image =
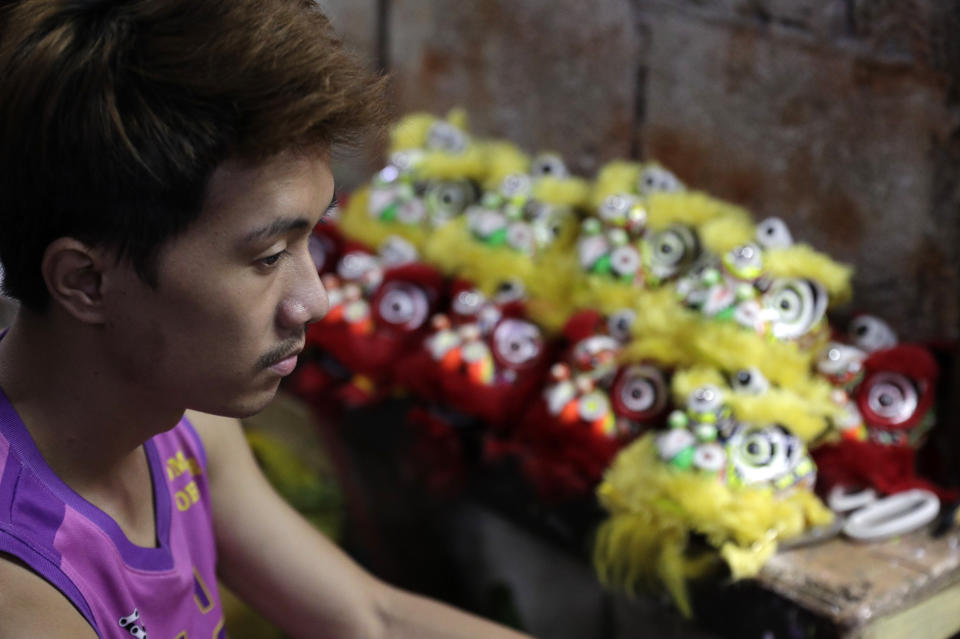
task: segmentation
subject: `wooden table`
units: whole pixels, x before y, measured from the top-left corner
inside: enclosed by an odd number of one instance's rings
[[[760,584],[835,624],[841,637],[861,639],[942,639],[960,632],[960,531],[956,530],[934,540],[926,530],[884,542],[858,543],[839,537],[819,545],[795,549],[778,554],[768,562],[758,579]]]

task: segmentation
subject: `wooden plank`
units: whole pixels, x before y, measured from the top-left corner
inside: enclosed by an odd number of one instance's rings
[[[960,580],[960,559],[956,550],[960,542],[957,532],[935,541],[924,530],[900,538],[879,543],[861,544],[838,538],[821,545],[792,550],[775,556],[762,571],[759,580],[762,585],[831,621],[839,627],[860,631],[880,617],[903,614],[912,606],[921,605],[926,598]]]

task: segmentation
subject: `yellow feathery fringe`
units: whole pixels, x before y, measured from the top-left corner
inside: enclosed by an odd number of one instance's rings
[[[824,380],[811,377],[801,389],[808,393],[805,397],[790,389],[773,387],[759,395],[733,392],[721,371],[710,366],[694,365],[693,367],[675,371],[671,384],[674,401],[677,405],[683,405],[691,392],[707,383],[725,389],[725,400],[737,418],[744,421],[759,424],[781,423],[804,442],[812,441],[824,435],[829,427],[829,418],[840,417],[842,411],[830,398],[831,386]]]
[[[689,335],[694,334],[702,323],[702,318],[696,313],[684,307],[670,286],[659,289],[642,291],[639,296],[634,298],[635,321],[631,329],[632,339],[622,353],[621,361],[632,362],[654,360],[664,365],[674,367],[691,366],[697,362],[697,353],[691,349]]]
[[[840,417],[840,409],[827,398],[825,402],[804,398],[788,389],[772,388],[759,396],[740,393],[730,393],[727,399],[735,416],[744,421],[760,424],[780,423],[786,427],[795,435],[805,442],[810,442],[826,434],[830,427],[829,417]],[[812,386],[817,380],[811,380]]]
[[[454,154],[437,151],[427,152],[415,168],[415,175],[418,179],[431,180],[452,180],[466,178],[478,181],[484,180],[488,172],[489,162],[483,147],[474,143],[462,153]]]
[[[759,335],[732,322],[717,321],[705,318],[684,337],[696,361],[730,371],[753,367],[758,368],[770,382],[783,387],[797,388],[808,383],[814,352],[801,350],[795,342],[778,341]]]
[[[797,244],[784,248],[767,250],[764,254],[765,269],[772,277],[800,277],[813,279],[824,285],[829,294],[831,305],[843,303],[849,300],[852,294],[851,280],[853,272],[852,267],[835,261],[828,256],[815,250],[806,244]]]
[[[532,277],[534,263],[528,256],[502,247],[489,247],[476,240],[469,231],[466,218],[462,217],[451,222],[436,230],[429,238],[424,253],[425,259],[448,275],[467,278],[488,295],[493,293],[501,282],[510,279],[519,279],[527,287]]]
[[[638,307],[648,292],[640,287],[621,283],[604,276],[599,276],[579,271],[576,283],[572,286],[570,303],[573,309],[592,309],[607,315],[619,310],[627,308],[632,309]]]
[[[719,256],[739,246],[753,241],[755,237],[755,226],[751,220],[738,215],[730,215],[711,220],[703,224],[699,229],[699,236],[701,243],[705,250],[715,255]]]
[[[385,222],[371,216],[368,212],[369,194],[369,187],[363,187],[353,193],[339,222],[339,227],[347,238],[361,242],[374,250],[379,250],[380,246],[391,236],[399,236],[407,240],[422,252],[426,245],[428,233],[424,228],[398,222]]]
[[[429,113],[417,112],[403,117],[391,130],[390,153],[413,149],[421,149],[425,153],[415,168],[418,179],[434,180],[467,178],[479,181],[486,176],[488,169],[488,159],[483,144],[474,143],[461,153],[451,153],[440,151],[426,151],[425,146],[430,128],[441,119]],[[446,117],[447,122],[466,132],[467,128],[467,113],[461,109],[453,109]]]
[[[716,368],[701,365],[697,365],[690,368],[676,371],[671,381],[671,389],[675,405],[684,406],[688,397],[696,389],[705,385],[711,385],[726,389],[727,383],[722,373]],[[727,391],[725,400],[733,393]]]
[[[530,318],[550,334],[557,334],[561,332],[565,324],[576,308],[572,304],[572,291],[580,271],[577,259],[571,251],[565,250],[551,252],[536,260],[535,265],[527,283],[527,312]]]
[[[637,356],[659,359],[665,362],[686,361],[690,358],[684,355],[677,361],[678,353],[688,353],[687,349],[675,337],[682,326],[698,321],[698,316],[682,306],[672,287],[664,287],[657,289],[648,289],[618,282],[606,277],[585,273],[579,271],[571,285],[569,305],[571,310],[592,309],[607,315],[626,309],[634,310],[636,317],[631,332],[635,341],[642,338],[650,340],[646,348],[656,351]]]
[[[576,208],[583,208],[587,205],[589,198],[589,183],[584,179],[572,176],[564,178],[543,177],[536,180],[533,191],[533,197],[543,202],[556,205],[564,205]]]
[[[622,363],[632,363],[648,361],[655,361],[660,365],[673,368],[690,365],[692,359],[690,355],[676,339],[674,335],[645,335],[645,336],[633,339],[621,352],[618,360]]]
[[[707,566],[702,558],[692,559],[688,551],[690,533],[700,533],[727,563],[734,580],[755,575],[774,552],[778,541],[796,537],[811,527],[828,524],[833,516],[812,493],[799,489],[782,496],[765,487],[744,487],[732,489],[710,475],[672,469],[660,460],[656,451],[654,433],[649,433],[621,451],[608,470],[598,492],[599,499],[611,516],[598,530],[594,551],[595,568],[602,583],[632,592],[636,585],[656,579],[663,583],[684,615],[692,614],[685,582],[704,572]]]
[[[701,317],[695,312],[685,307],[677,296],[673,286],[666,286],[661,288],[647,291],[640,304],[634,307],[636,314],[636,320],[632,331],[634,335],[652,334],[657,335],[666,335],[677,334],[683,337],[701,323]]]
[[[389,152],[393,153],[399,151],[424,148],[430,129],[440,118],[430,113],[424,112],[412,112],[403,117],[390,129],[390,143]],[[459,108],[450,110],[446,118],[447,122],[466,132],[468,128],[468,118],[465,110]]]
[[[498,190],[505,177],[514,174],[527,174],[531,161],[529,156],[512,143],[501,140],[486,140],[478,143],[483,150],[487,163],[485,175],[483,179],[483,188],[492,191]]]
[[[674,224],[683,224],[700,229],[708,222],[724,219],[739,221],[742,226],[752,228],[751,216],[747,210],[697,191],[680,191],[676,192],[660,192],[651,194],[647,200],[648,226],[654,230],[660,230]]]
[[[390,130],[390,143],[389,152],[393,153],[399,151],[423,148],[430,128],[438,119],[435,115],[423,112],[413,112],[400,119]]]
[[[616,194],[631,193],[636,193],[638,180],[643,167],[640,163],[615,160],[603,166],[596,176],[590,198],[590,206],[595,210],[599,208],[608,196]]]

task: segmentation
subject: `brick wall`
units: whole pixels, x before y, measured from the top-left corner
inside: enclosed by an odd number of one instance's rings
[[[529,150],[561,151],[576,171],[590,175],[608,158],[633,157],[660,160],[693,186],[746,205],[759,216],[780,215],[790,223],[795,235],[857,266],[855,309],[878,313],[911,339],[957,338],[960,333],[960,45],[960,9],[932,0],[465,0],[321,0],[347,41],[374,65],[390,70],[397,113],[420,108],[442,113],[452,106],[465,105],[476,133],[509,137]],[[347,187],[362,180],[380,160],[376,146],[340,164],[340,181]]]

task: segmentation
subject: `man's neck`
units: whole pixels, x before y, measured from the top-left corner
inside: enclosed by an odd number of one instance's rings
[[[138,387],[113,366],[104,352],[98,327],[79,324],[52,312],[42,317],[22,309],[6,335],[0,342],[0,385],[16,409],[47,463],[66,482],[74,488],[85,487],[95,491],[116,481],[142,462],[140,447],[149,437],[174,427],[184,411],[165,404],[149,389]]]

